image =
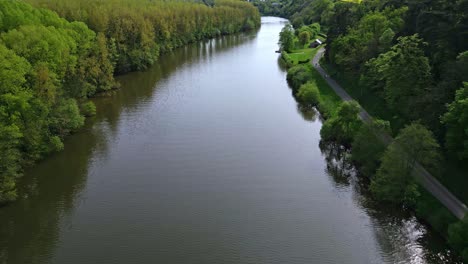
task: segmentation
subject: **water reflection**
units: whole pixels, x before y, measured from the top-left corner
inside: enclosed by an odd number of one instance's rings
[[[81,196],[83,189],[87,184],[87,177],[97,177],[96,172],[91,169],[105,163],[109,157],[108,153],[112,143],[117,140],[120,121],[133,113],[135,109],[154,99],[158,95],[158,83],[163,82],[181,67],[196,63],[211,60],[214,53],[219,55],[244,43],[253,40],[256,32],[227,36],[192,44],[162,56],[159,62],[145,72],[136,72],[116,78],[121,84],[121,88],[110,96],[101,96],[94,99],[98,111],[96,116],[88,119],[84,128],[65,140],[65,150],[49,157],[24,173],[26,174],[18,181],[18,192],[20,196],[17,202],[0,209],[0,264],[19,263],[49,263],[55,252],[56,247],[59,243],[60,233],[72,228],[72,218],[74,209],[87,202]],[[161,101],[165,98],[156,98]]]
[[[369,199],[349,163],[346,152],[339,146],[321,144],[322,152],[317,148],[321,123],[318,114],[297,106],[287,87],[284,70],[278,68],[275,52],[278,34],[285,20],[271,19],[260,33],[225,37],[191,45],[161,57],[160,62],[147,71],[119,77],[122,87],[113,97],[96,98],[98,113],[81,132],[67,139],[65,150],[39,164],[21,180],[22,196],[19,202],[0,210],[0,263],[204,263],[300,264],[305,263],[376,263],[415,262],[440,263],[437,252],[447,253],[442,243],[408,214],[388,211]]]
[[[74,139],[66,141],[67,148],[64,152],[53,156],[40,163],[32,170],[26,172],[26,176],[21,179],[18,186],[21,197],[17,202],[0,210],[0,263],[45,263],[53,253],[55,244],[57,240],[59,231],[59,222],[63,220],[64,215],[69,215],[79,199],[79,194],[85,184],[90,158],[95,151],[103,151],[104,144],[102,134],[98,133],[80,133],[74,136]],[[74,149],[72,153],[68,149]],[[87,129],[91,129],[88,125]]]
[[[305,121],[314,122],[320,117],[319,113],[318,112],[315,108],[311,107],[306,107],[300,104],[297,104],[297,112],[302,116]]]
[[[341,145],[334,142],[330,142],[320,141],[319,145],[326,162],[326,171],[337,189],[344,191],[351,191],[354,202],[365,210],[370,217],[374,231],[375,237],[378,243],[383,256],[388,262],[399,263],[426,264],[447,263],[462,263],[462,261],[447,248],[443,238],[437,234],[430,231],[430,228],[422,223],[410,212],[387,206],[372,199],[368,190],[368,183],[367,179],[358,177],[357,172],[351,161],[349,150]]]

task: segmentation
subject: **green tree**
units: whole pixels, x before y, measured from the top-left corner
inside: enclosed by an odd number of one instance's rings
[[[381,138],[383,134],[390,135],[390,126],[389,122],[380,120],[375,120],[370,124],[363,124],[357,133],[352,143],[351,154],[352,159],[359,167],[359,172],[366,176],[370,177],[374,175],[380,165],[381,158],[386,148],[385,144]]]
[[[452,153],[456,155],[459,160],[464,160],[468,159],[468,82],[464,82],[463,87],[456,92],[455,100],[447,106],[447,112],[443,115],[442,120],[446,127],[446,131],[445,142],[447,149]]]
[[[16,196],[16,191],[15,187],[16,179],[19,175],[20,167],[20,162],[21,154],[18,148],[19,146],[22,135],[19,129],[16,125],[5,126],[0,123],[0,193],[0,204],[1,204],[15,200]]]
[[[291,25],[292,24],[288,24],[281,30],[280,34],[279,41],[280,48],[285,51],[289,52],[293,49],[294,43],[294,30]]]
[[[380,12],[371,12],[362,17],[357,24],[350,28],[349,33],[338,36],[332,43],[330,52],[332,61],[343,69],[348,71],[359,72],[366,61],[377,56],[379,53],[387,51],[390,47],[396,31],[399,32],[403,29],[404,22],[403,18],[407,8],[401,8],[399,9],[385,9]]]
[[[367,64],[370,73],[368,83],[375,83],[382,82],[387,103],[390,108],[410,120],[414,120],[420,117],[421,113],[421,106],[425,103],[422,99],[432,83],[431,71],[428,59],[421,48],[424,44],[420,38],[416,35],[398,38],[398,44],[392,47],[390,51],[382,54],[377,58],[370,60]]]
[[[311,38],[313,38],[317,37],[317,36],[321,31],[321,27],[319,23],[314,23],[308,26],[309,30],[309,31],[311,34]]]
[[[309,65],[296,65],[288,70],[287,75],[287,80],[293,91],[293,93],[297,93],[297,92],[301,86],[302,85],[313,79],[313,77],[310,72]]]
[[[15,185],[16,179],[20,173],[20,164],[21,158],[20,145],[23,136],[20,127],[23,124],[21,116],[21,109],[30,107],[28,103],[22,100],[26,94],[30,95],[26,92],[22,91],[26,82],[26,76],[30,69],[30,65],[25,59],[18,56],[12,51],[0,44],[0,136],[0,204],[14,200],[16,197]]]
[[[326,120],[321,129],[320,133],[323,140],[328,141],[336,141],[344,145],[350,145],[354,137],[362,123],[359,119],[358,115],[361,109],[358,103],[354,101],[345,101],[338,107],[336,115],[332,116],[330,119]]]
[[[303,31],[299,33],[299,41],[302,46],[303,46],[309,43],[310,39],[310,33],[307,31]]]
[[[297,92],[297,97],[301,103],[310,106],[316,106],[319,104],[320,100],[320,93],[318,89],[317,84],[313,81],[302,85],[299,89],[298,94]]]
[[[414,123],[404,128],[390,145],[383,155],[381,165],[371,183],[370,189],[377,199],[396,204],[401,204],[414,205],[416,200],[419,195],[418,186],[411,174],[417,161],[427,169],[434,171],[438,168],[440,159],[439,146],[434,138],[432,133],[423,126],[417,123]]]
[[[468,220],[466,219],[461,221],[460,221],[449,226],[448,233],[448,240],[451,245],[460,252],[464,260],[468,260]]]

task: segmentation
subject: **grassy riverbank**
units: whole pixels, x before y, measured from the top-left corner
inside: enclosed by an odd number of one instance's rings
[[[325,141],[331,135],[326,135],[334,125],[332,123],[336,124],[338,119],[343,119],[337,111],[341,111],[343,102],[328,84],[324,78],[313,68],[311,64],[293,66],[288,72],[288,80],[298,101],[305,106],[315,106],[327,120],[332,119],[332,121],[326,121],[324,125],[328,131],[324,131]],[[418,218],[429,225],[436,231],[448,240],[458,251],[462,256],[464,251],[463,246],[459,246],[464,236],[464,222],[459,220],[443,205],[428,192],[421,187],[417,187],[418,196],[407,208],[413,210]],[[346,142],[342,142],[352,148],[356,143],[360,129],[346,131],[354,135],[350,137],[343,135],[331,136],[331,138],[338,141],[348,138]],[[378,166],[381,162],[383,151],[373,156],[367,156],[365,163],[372,163]],[[352,156],[355,154],[351,148],[350,153],[359,171],[363,169],[364,164]],[[375,178],[374,173],[358,173],[362,177],[367,177],[371,182]],[[363,123],[356,117],[347,122],[354,122],[361,127],[365,127]],[[382,109],[378,106],[374,106],[375,108],[370,107],[372,114],[376,113],[375,109]],[[371,138],[366,137],[368,142],[366,147],[373,144]],[[319,91],[307,93],[301,92],[306,89]],[[335,131],[331,133],[344,133]],[[372,98],[368,96],[363,98]],[[355,146],[357,147],[362,148],[362,146]],[[353,90],[355,94],[356,89]],[[362,100],[366,103],[368,101]]]
[[[298,65],[293,67],[288,70],[288,81],[291,86],[294,95],[297,97],[299,92],[301,91],[301,87],[306,84],[310,84],[318,89],[319,95],[317,99],[316,98],[317,102],[311,105],[317,108],[325,119],[326,118],[333,116],[341,102],[340,97],[332,90],[328,84],[320,75],[314,67],[309,63],[308,64]],[[309,102],[302,100],[302,103],[309,104]]]
[[[312,57],[313,58],[317,52],[319,48],[319,47],[316,48],[306,48],[293,50],[290,52],[282,51],[281,56],[282,54],[282,59],[286,62],[289,67],[296,66],[294,65],[309,63]]]

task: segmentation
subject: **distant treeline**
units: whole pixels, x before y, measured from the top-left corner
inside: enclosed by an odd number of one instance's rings
[[[43,7],[54,11],[69,21],[82,21],[91,29],[97,32],[103,33],[110,42],[111,52],[116,55],[113,59],[118,73],[144,69],[156,61],[160,53],[173,49],[194,41],[256,28],[260,26],[260,15],[254,6],[246,2],[235,0],[217,0],[213,7],[193,2],[175,1],[127,0],[105,0],[101,1],[89,0],[26,0],[36,7]]]
[[[249,3],[236,0],[220,0],[208,5],[192,2],[137,0],[63,0],[41,1],[33,0],[24,2],[8,0],[0,0],[0,204],[13,200],[17,197],[15,184],[25,165],[32,164],[49,153],[63,149],[63,138],[83,125],[85,116],[95,113],[95,106],[86,100],[90,96],[116,87],[115,74],[144,69],[156,62],[160,54],[194,41],[256,28],[261,24],[258,10]]]

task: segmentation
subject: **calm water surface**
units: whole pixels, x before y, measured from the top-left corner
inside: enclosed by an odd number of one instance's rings
[[[22,197],[18,202],[0,209],[0,263],[16,264],[33,263],[163,263],[168,264],[191,263],[209,264],[228,263],[277,264],[293,263],[455,263],[442,240],[413,218],[393,212],[385,212],[367,199],[347,162],[337,157],[340,151],[336,146],[319,145],[321,121],[316,115],[299,111],[285,80],[286,73],[278,64],[277,46],[278,34],[286,21],[278,18],[263,18],[262,28],[257,32],[225,37],[189,46],[163,56],[159,63],[146,72],[129,74],[119,78],[123,87],[114,96],[95,99],[98,113],[83,130],[67,139],[64,151],[47,159],[27,172],[20,182]]]

